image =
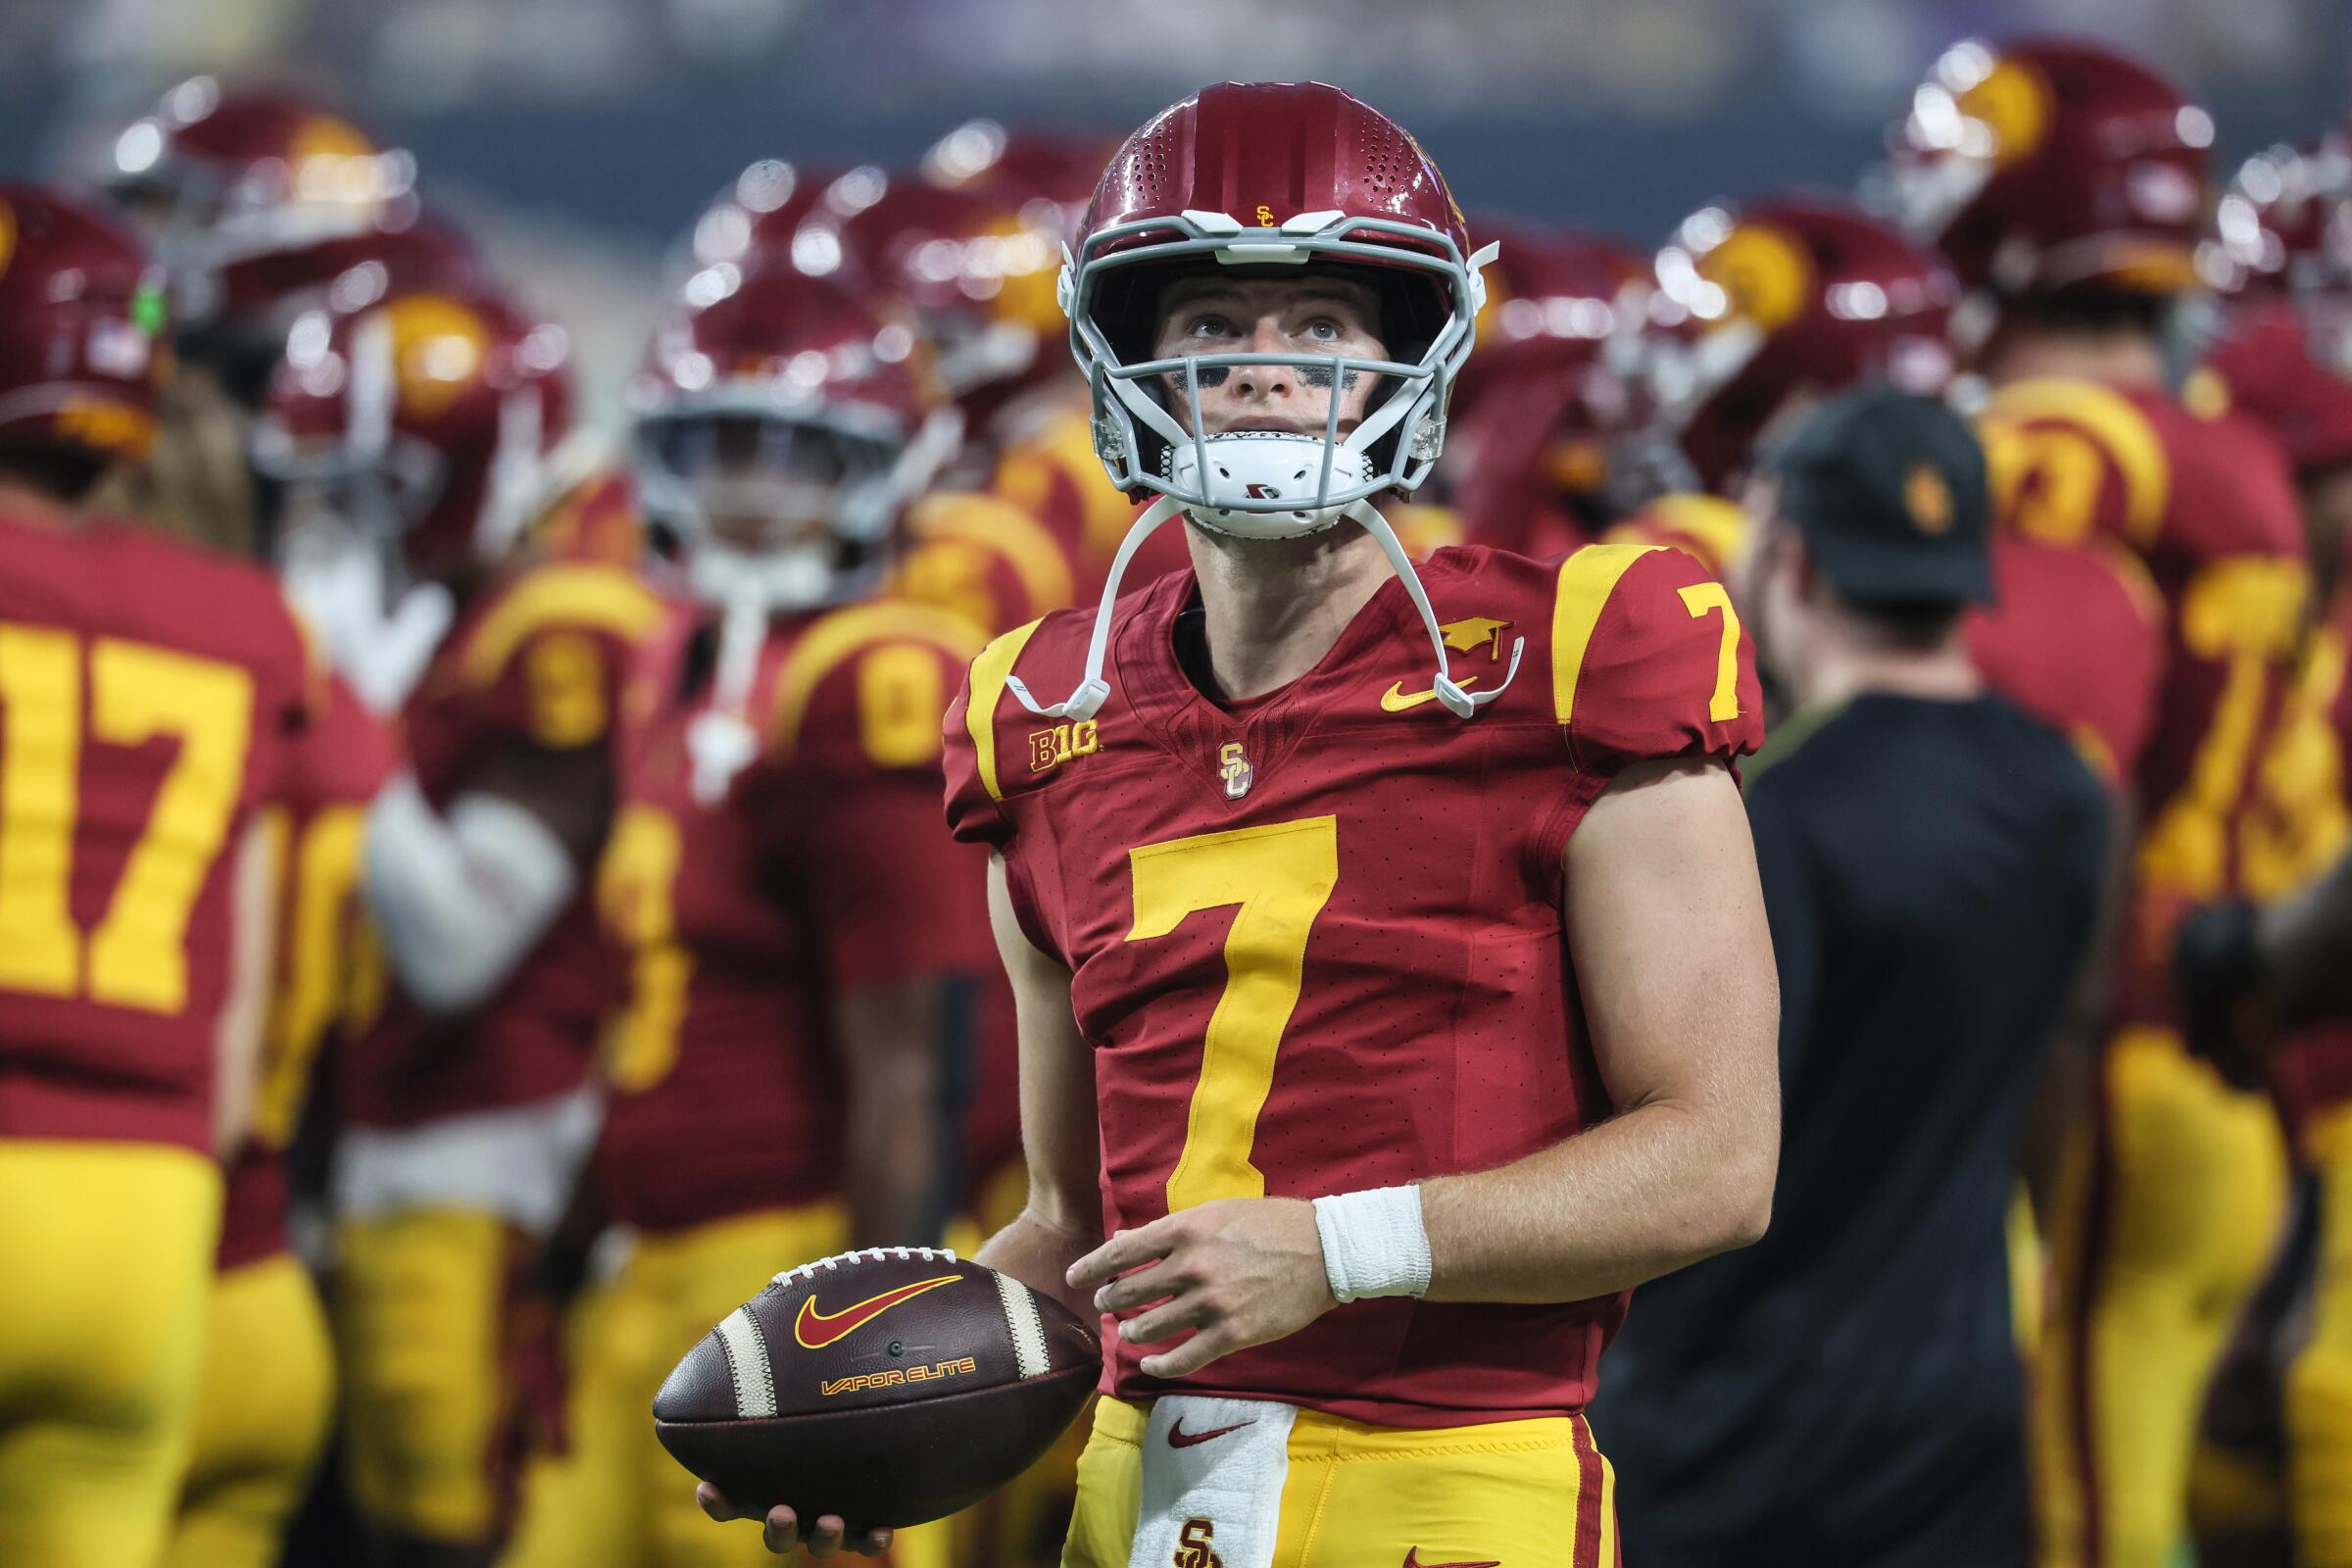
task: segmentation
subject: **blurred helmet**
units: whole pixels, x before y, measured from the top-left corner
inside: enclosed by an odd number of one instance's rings
[[[169,275],[177,318],[192,325],[255,304],[263,284],[238,274],[255,264],[299,255],[386,226],[405,226],[404,210],[414,203],[415,162],[407,151],[385,148],[335,110],[307,93],[274,86],[225,86],[211,76],[196,76],[169,90],[151,113],[134,122],[116,137],[107,182],[116,199],[152,230],[157,253]]]
[[[1477,321],[1478,351],[1457,378],[1447,424],[1448,459],[1439,473],[1473,538],[1508,546],[1538,512],[1565,504],[1586,530],[1607,522],[1663,490],[1687,484],[1670,442],[1647,442],[1649,409],[1640,384],[1627,373],[1638,347],[1653,274],[1646,260],[1614,238],[1482,222],[1476,232],[1501,247],[1484,274],[1488,296]],[[1652,447],[1675,457],[1663,469]]]
[[[162,357],[155,340],[165,324],[161,275],[134,240],[105,218],[40,186],[0,182],[0,446],[19,453],[37,453],[77,488],[117,461],[143,458],[153,440]]]
[[[2070,40],[2025,39],[1998,46],[1968,40],[1946,51],[1914,93],[1911,114],[1891,131],[1890,197],[1906,233],[1942,251],[1967,285],[2004,299],[2045,297],[2089,285],[2103,291],[2169,296],[2186,289],[2194,279],[2193,253],[2204,213],[2212,120],[2172,83],[2142,64],[2103,46]]]
[[[1373,535],[1402,581],[1430,638],[1437,667],[1431,690],[1448,711],[1467,718],[1510,682],[1472,695],[1450,679],[1445,640],[1408,556],[1373,498],[1417,490],[1438,461],[1451,381],[1468,355],[1484,293],[1466,226],[1442,175],[1401,125],[1328,83],[1225,83],[1205,88],[1155,116],[1128,138],[1110,163],[1083,220],[1083,236],[1058,284],[1075,355],[1091,385],[1097,451],[1115,485],[1133,498],[1159,496],[1138,518],[1104,587],[1103,615],[1142,538],[1180,511],[1207,530],[1250,539],[1302,537],[1352,519]],[[1225,352],[1155,359],[1157,303],[1168,283],[1189,275],[1235,276],[1344,276],[1377,296],[1388,358]],[[1204,373],[1287,364],[1305,385],[1374,378],[1362,418],[1343,433],[1336,395],[1322,431],[1204,430],[1199,399]],[[1017,700],[1048,716],[1091,717],[1107,696],[1098,637],[1079,688],[1049,710],[1013,686]],[[1167,404],[1190,399],[1192,434]]]
[[[2211,235],[2197,253],[2201,276],[2232,313],[2251,309],[2266,299],[2286,299],[2309,340],[2300,355],[2335,376],[2352,378],[2352,126],[2301,148],[2274,147],[2243,164],[2217,206]],[[2279,321],[2265,311],[2268,323],[2263,336]]]
[[[944,187],[867,168],[854,170],[829,186],[792,241],[792,261],[799,269],[904,302],[916,312],[936,352],[939,380],[975,428],[990,419],[1010,398],[1064,368],[1045,348],[1062,329],[1054,283],[1064,245],[1056,208],[997,201],[967,189]]]
[[[732,266],[740,271],[778,260],[789,261],[794,236],[844,172],[836,167],[794,163],[779,159],[760,159],[749,165],[703,210],[665,270],[668,285],[673,291],[695,273],[713,267]],[[817,275],[834,270],[833,266],[818,265],[802,268]]]
[[[692,593],[726,606],[755,600],[771,612],[800,610],[859,597],[880,585],[901,513],[955,447],[956,417],[939,412],[925,373],[925,345],[906,312],[884,313],[831,282],[772,263],[740,275],[729,286],[684,306],[661,329],[628,396],[636,423],[638,479],[649,520],[667,538]]]
[[[1893,229],[1836,198],[1807,195],[1702,209],[1680,223],[1656,257],[1657,290],[1649,301],[1650,330],[1641,358],[1642,378],[1706,486],[1719,489],[1742,466],[1758,437],[1794,392],[1837,390],[1863,380],[1886,380],[1912,392],[1939,394],[1954,370],[1946,334],[1959,287],[1945,267]]]
[[[410,567],[421,575],[436,576],[504,560],[545,500],[546,460],[567,429],[570,410],[569,346],[564,331],[484,286],[466,290],[395,292],[349,311],[309,310],[295,321],[258,419],[254,443],[257,467],[276,480],[317,485],[335,514],[363,531],[397,540]]]
[[[1054,226],[1071,226],[1090,201],[1105,164],[1120,144],[1114,136],[1034,128],[1009,129],[994,120],[977,119],[958,125],[931,146],[920,163],[921,175],[932,184],[960,189],[1000,204],[1018,208],[1040,200],[1061,209],[1065,220]]]

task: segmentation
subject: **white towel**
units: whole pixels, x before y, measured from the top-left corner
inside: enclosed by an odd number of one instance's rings
[[[1287,1443],[1297,1412],[1294,1406],[1274,1401],[1167,1395],[1155,1400],[1145,1433],[1139,1520],[1129,1558],[1130,1568],[1272,1568],[1288,1459]]]

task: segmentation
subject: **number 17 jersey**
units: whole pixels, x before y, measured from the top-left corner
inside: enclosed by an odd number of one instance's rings
[[[1105,666],[1112,696],[1093,721],[1038,720],[1006,692],[1011,678],[1050,698],[1078,683],[1092,615],[1063,611],[1000,638],[981,654],[947,720],[949,814],[956,836],[996,847],[1028,940],[1071,969],[1076,1023],[1094,1057],[1105,1233],[1215,1199],[1268,1195],[1309,1198],[1492,1167],[1540,1151],[1605,1118],[1612,1108],[1581,1018],[1561,915],[1564,845],[1618,770],[1640,759],[1698,756],[1730,760],[1761,740],[1760,705],[1748,648],[1723,588],[1680,551],[1616,544],[1544,564],[1484,549],[1442,550],[1420,568],[1463,686],[1501,694],[1471,720],[1456,719],[1430,696],[1431,647],[1399,580],[1383,583],[1312,671],[1264,698],[1219,705],[1199,692],[1178,661],[1179,623],[1198,603],[1192,573],[1175,572],[1116,609]],[[1274,1398],[1383,1426],[1441,1427],[1576,1411],[1592,1395],[1597,1358],[1626,1310],[1623,1295],[1563,1304],[1443,1304],[1396,1298],[1347,1303],[1289,1339],[1230,1355],[1181,1384],[1187,1392]],[[1144,1399],[1174,1386],[1140,1371],[1141,1349],[1104,1333],[1106,1392]]]

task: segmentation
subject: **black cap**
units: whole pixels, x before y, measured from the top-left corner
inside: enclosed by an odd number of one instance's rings
[[[1943,403],[1883,386],[1844,393],[1821,406],[1766,462],[1778,484],[1777,511],[1801,532],[1814,563],[1842,600],[1864,609],[1932,609],[1991,600],[1988,487],[1983,451],[1967,424]]]

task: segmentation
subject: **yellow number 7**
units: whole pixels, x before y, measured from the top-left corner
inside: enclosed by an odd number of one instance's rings
[[[1192,912],[1238,906],[1224,945],[1227,983],[1207,1025],[1183,1151],[1166,1184],[1170,1213],[1213,1199],[1264,1196],[1264,1177],[1250,1160],[1257,1119],[1270,1091],[1279,1044],[1301,993],[1305,951],[1311,926],[1331,897],[1338,876],[1336,816],[1326,816],[1175,840],[1130,851],[1135,919],[1128,942],[1166,937]]]
[[[1724,584],[1716,581],[1706,581],[1683,587],[1679,594],[1694,620],[1719,610],[1723,617],[1716,682],[1709,704],[1709,720],[1724,721],[1739,717],[1737,683],[1738,654],[1740,624]]]

